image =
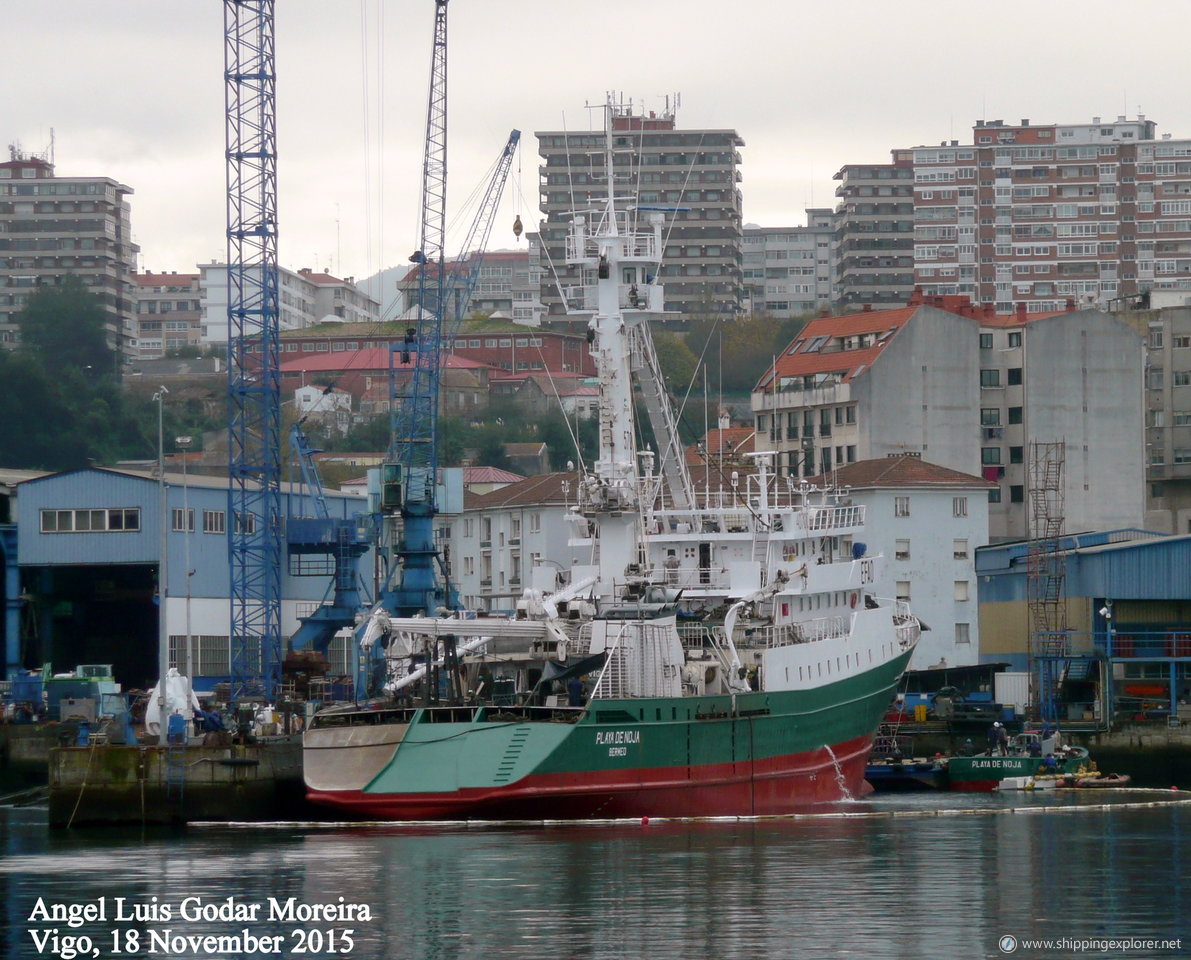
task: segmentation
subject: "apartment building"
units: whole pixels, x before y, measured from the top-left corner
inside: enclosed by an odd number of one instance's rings
[[[452,578],[458,585],[459,595],[465,607],[479,611],[512,612],[525,589],[531,588],[552,593],[561,583],[561,574],[569,570],[571,525],[567,521],[568,503],[573,503],[578,476],[573,473],[535,475],[482,495],[466,494],[463,513],[453,519],[445,535],[449,538]]]
[[[1141,526],[1145,507],[1142,398],[1143,350],[1141,337],[1118,317],[1091,308],[1030,315],[1023,310],[1004,315],[955,297],[918,300],[903,308],[812,320],[760,381],[751,397],[758,435],[769,439],[781,470],[791,476],[813,476],[852,462],[911,452],[941,466],[982,477],[996,484],[988,490],[990,534],[994,540],[1028,535],[1027,484],[1031,441],[1066,443],[1065,496],[1067,530]]]
[[[465,318],[482,315],[533,325],[539,322],[542,312],[540,293],[542,280],[539,264],[539,248],[537,234],[529,234],[527,250],[503,250],[487,252],[480,259],[474,287],[466,304],[460,304],[452,297],[445,323],[450,324],[456,317]],[[463,284],[475,268],[478,255],[472,253],[447,263],[446,268],[453,285]],[[400,283],[399,290],[405,310],[416,300],[419,267],[412,267]]]
[[[109,344],[123,353],[135,335],[136,284],[133,278],[139,247],[131,241],[130,206],[127,199],[133,192],[132,188],[108,177],[58,177],[52,158],[24,153],[16,146],[10,148],[10,160],[0,163],[0,342],[10,346],[18,340],[16,317],[40,286],[60,284],[65,276],[76,276],[96,296],[105,314]]]
[[[1116,315],[1145,337],[1147,347],[1145,365],[1145,455],[1147,487],[1146,529],[1174,534],[1191,534],[1191,306],[1178,306],[1149,311],[1122,311]]]
[[[864,305],[877,309],[899,307],[907,303],[914,288],[914,171],[910,151],[894,150],[892,162],[887,164],[851,164],[843,166],[833,177],[840,182],[837,188],[835,267],[836,301],[843,310],[856,309]]]
[[[358,288],[353,277],[341,279],[324,272],[316,272],[309,268],[302,268],[297,272],[314,286],[313,311],[317,322],[375,323],[380,319],[380,303]]]
[[[201,345],[202,320],[200,280],[199,274],[157,273],[147,272],[134,275],[137,286],[136,319],[132,349],[137,359],[143,360],[164,358],[171,351]]]
[[[1061,309],[1066,299],[1097,306],[1158,291],[1191,294],[1191,140],[1157,139],[1154,121],[1117,116],[1114,121],[1093,117],[1091,123],[1035,125],[1025,118],[1015,125],[998,120],[976,122],[971,145],[953,141],[913,148],[915,281],[927,295],[967,295],[975,301],[995,304],[997,312],[1010,312],[1021,303],[1031,313]]]
[[[379,319],[380,305],[376,300],[365,294],[355,285],[354,278],[341,279],[305,268],[296,272],[279,266],[279,324],[281,331],[298,330],[323,322],[351,322],[374,323]],[[199,264],[202,319],[202,341],[203,345],[226,344],[228,340],[228,269],[226,263]],[[253,276],[257,268],[253,267],[249,272]]]
[[[979,663],[978,581],[974,569],[976,549],[988,543],[990,482],[973,475],[935,465],[912,453],[850,463],[816,480],[848,488],[848,498],[865,508],[864,539],[870,555],[880,557],[873,589],[878,596],[907,601],[916,615],[931,628],[923,632],[910,665],[914,669],[926,669],[944,660],[950,667]]]
[[[807,209],[807,226],[774,228],[745,225],[743,240],[743,276],[750,312],[764,312],[776,318],[784,319],[813,312],[834,302],[836,293],[833,281],[833,258],[835,243],[835,215],[830,209]]]
[[[616,194],[632,196],[638,205],[662,210],[666,219],[665,246],[657,279],[665,285],[665,308],[689,319],[739,315],[745,293],[742,275],[742,198],[739,188],[742,139],[733,129],[679,129],[676,118],[676,105],[660,113],[638,111],[631,103],[612,106],[613,154]],[[606,140],[604,131],[538,131],[540,166],[543,260],[542,302],[550,316],[564,313],[559,288],[578,284],[577,272],[565,264],[565,243],[574,211],[601,205],[608,191],[605,163]]]

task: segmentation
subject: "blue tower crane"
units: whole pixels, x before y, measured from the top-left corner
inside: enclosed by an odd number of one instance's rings
[[[419,266],[414,316],[403,342],[390,350],[390,389],[391,439],[382,479],[381,510],[389,517],[400,514],[400,539],[395,551],[399,563],[392,566],[380,599],[386,610],[399,616],[434,615],[442,608],[454,609],[458,604],[448,583],[439,581],[434,568],[439,558],[434,539],[438,453],[438,412],[446,286],[444,257],[447,141],[447,0],[435,0],[435,18],[422,180],[420,245],[410,259]],[[412,374],[400,386],[394,370],[396,357],[413,364]]]
[[[280,676],[281,543],[279,321],[278,297],[274,0],[224,0],[227,206],[229,505],[229,555],[231,575],[231,700],[271,696]]]

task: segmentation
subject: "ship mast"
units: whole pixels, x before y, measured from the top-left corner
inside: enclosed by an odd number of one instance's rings
[[[641,539],[642,512],[652,505],[643,503],[638,462],[632,388],[634,334],[661,301],[661,289],[653,284],[652,270],[661,248],[662,216],[652,215],[650,231],[637,233],[629,211],[617,208],[612,132],[617,107],[610,97],[605,105],[605,142],[606,198],[602,207],[576,214],[566,248],[566,262],[580,267],[581,286],[566,298],[574,313],[588,316],[588,339],[600,382],[598,456],[589,475],[579,483],[579,511],[598,531],[598,596],[615,598],[619,584],[640,574],[642,566]]]

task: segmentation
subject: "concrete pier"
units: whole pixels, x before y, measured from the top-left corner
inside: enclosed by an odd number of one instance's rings
[[[52,827],[74,827],[107,824],[154,824],[217,821],[289,819],[307,815],[301,771],[301,737],[283,737],[250,744],[221,747],[194,745],[172,748],[165,746],[117,746],[104,744],[52,748],[49,752],[49,822]]]

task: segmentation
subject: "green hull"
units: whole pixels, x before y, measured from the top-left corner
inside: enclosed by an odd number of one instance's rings
[[[307,777],[311,800],[377,818],[638,816],[643,815],[702,816],[781,813],[808,803],[825,802],[860,793],[870,743],[909,657],[909,651],[883,666],[813,690],[750,693],[726,696],[596,700],[580,711],[496,707],[413,710],[390,758],[360,787],[346,790],[318,782],[319,751],[337,748],[331,729],[321,742],[318,727],[307,738]]]

